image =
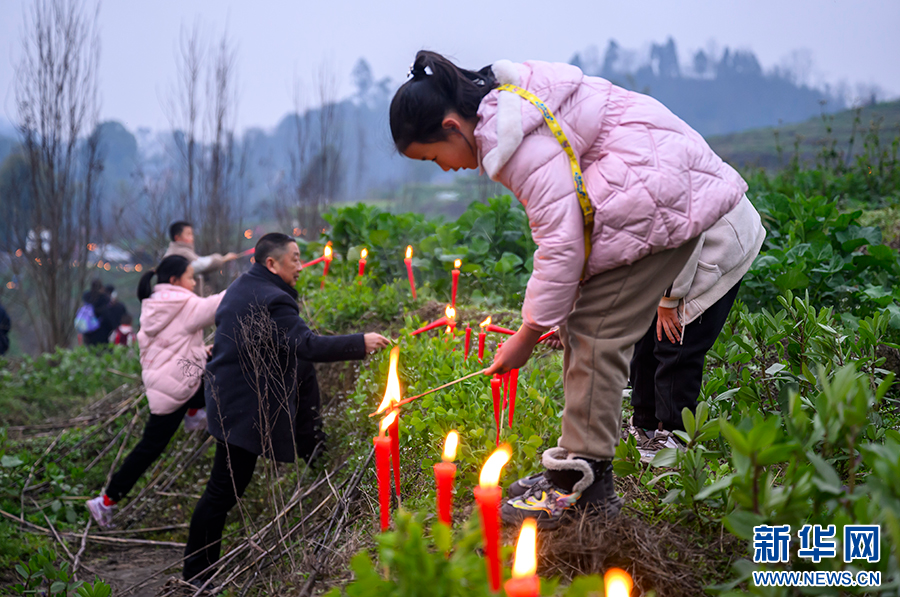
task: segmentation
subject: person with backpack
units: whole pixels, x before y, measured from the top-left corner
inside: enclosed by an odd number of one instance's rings
[[[121,316],[120,324],[110,336],[110,343],[114,345],[131,346],[133,343],[136,337],[132,327],[132,316],[126,312]]]
[[[100,279],[94,279],[91,284],[91,288],[82,295],[83,303],[76,314],[75,321],[75,328],[82,336],[84,345],[89,346],[107,344],[110,331],[103,323],[105,312],[110,300]]]
[[[192,266],[186,258],[175,255],[164,258],[159,265],[142,275],[137,293],[142,305],[138,339],[143,382],[151,411],[142,438],[112,477],[104,492],[86,503],[93,517],[101,527],[111,526],[115,504],[125,497],[143,474],[163,452],[183,420],[186,431],[206,430],[206,421],[203,373],[208,357],[208,350],[203,341],[203,329],[214,322],[216,309],[224,296],[224,292],[203,299],[194,293],[196,283]],[[159,281],[151,289],[151,281],[155,275]]]

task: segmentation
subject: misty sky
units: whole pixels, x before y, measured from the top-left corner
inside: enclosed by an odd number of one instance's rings
[[[463,66],[479,68],[498,59],[567,61],[575,52],[594,44],[602,52],[611,37],[627,48],[640,49],[674,36],[682,62],[714,39],[719,46],[753,50],[766,70],[796,49],[810,50],[814,63],[811,81],[877,84],[895,98],[900,92],[900,0],[570,0],[563,2],[528,0],[513,2],[462,0],[440,4],[412,0],[311,2],[282,0],[156,0],[149,2],[106,0],[100,11],[101,49],[100,86],[103,120],[117,119],[133,130],[141,126],[161,129],[170,126],[163,106],[175,80],[175,53],[180,30],[198,22],[208,42],[219,38],[226,29],[238,48],[239,104],[238,129],[254,126],[271,127],[293,108],[292,81],[298,76],[307,90],[307,103],[314,103],[313,74],[324,65],[338,77],[342,97],[352,91],[350,71],[360,56],[368,60],[375,76],[403,80],[416,51],[425,48],[451,55]],[[13,76],[20,52],[25,0],[0,0],[0,118],[14,120]]]

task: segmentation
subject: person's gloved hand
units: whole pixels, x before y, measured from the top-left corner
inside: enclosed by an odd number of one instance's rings
[[[658,307],[657,330],[658,341],[662,341],[663,332],[672,343],[678,343],[681,339],[682,325],[677,312],[677,308],[667,308],[660,306]]]

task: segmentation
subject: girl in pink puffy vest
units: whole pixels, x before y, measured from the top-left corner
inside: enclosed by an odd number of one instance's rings
[[[536,518],[540,528],[554,528],[569,514],[590,510],[608,516],[617,516],[622,504],[614,489],[611,463],[622,425],[622,391],[626,387],[634,345],[648,331],[661,298],[688,261],[702,233],[737,206],[748,187],[741,177],[712,151],[700,135],[653,98],[621,88],[601,78],[588,76],[575,66],[534,61],[519,64],[501,60],[476,72],[459,68],[437,53],[420,51],[390,107],[390,125],[397,150],[410,159],[434,161],[445,170],[478,169],[511,190],[525,208],[537,248],[522,310],[523,326],[498,349],[488,374],[501,373],[525,365],[540,335],[556,325],[564,348],[565,405],[559,444],[543,453],[544,473],[514,482],[501,512],[504,522],[517,525],[524,517]]]
[[[141,440],[129,454],[111,479],[104,493],[88,501],[86,506],[101,527],[111,526],[114,505],[125,497],[142,475],[162,453],[183,421],[186,431],[206,430],[205,400],[202,376],[208,357],[207,348],[203,342],[203,328],[213,325],[216,310],[225,292],[204,298],[193,293],[196,285],[193,268],[185,256],[173,255],[163,259],[157,268],[144,274],[139,282],[138,297],[142,303],[138,340],[144,385],[150,409],[150,415]],[[155,275],[160,283],[151,289],[151,282]]]

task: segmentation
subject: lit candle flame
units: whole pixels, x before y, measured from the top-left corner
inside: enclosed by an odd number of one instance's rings
[[[479,479],[479,485],[484,488],[498,485],[502,467],[511,459],[511,452],[509,446],[502,446],[493,452],[484,465],[481,471]]]
[[[448,434],[445,440],[443,455],[442,460],[446,462],[451,462],[455,459],[459,441],[459,436],[457,431],[453,430],[448,433]]]
[[[399,402],[401,393],[397,368],[399,356],[399,346],[392,348],[390,355],[389,373],[386,390],[384,398],[376,412],[379,413],[390,408],[392,404]]]
[[[324,249],[324,255],[326,259],[328,259],[332,258],[332,255],[333,251],[331,246],[330,245],[326,245]]]
[[[413,250],[411,246],[412,245],[409,245],[406,250],[405,258],[407,259],[411,259],[412,257]]]
[[[368,255],[367,249],[363,248],[361,252],[361,259],[364,260],[367,258],[367,253]]]
[[[445,309],[445,315],[448,320],[454,320],[456,315],[456,311],[451,305],[447,305]]]
[[[519,578],[531,576],[536,573],[536,521],[532,518],[526,518],[522,525],[516,546],[515,557],[512,573],[513,578]]]
[[[380,424],[380,432],[382,436],[386,433],[387,429],[392,425],[397,418],[398,414],[397,410],[393,410],[387,415],[383,418]]]
[[[604,585],[606,588],[606,597],[629,597],[633,586],[633,582],[631,576],[625,571],[619,568],[610,568],[604,575]]]
[[[454,261],[454,268],[459,269],[461,266],[461,261],[462,260],[458,259]]]
[[[491,324],[491,318],[489,315],[484,321],[479,324],[482,328]]]

